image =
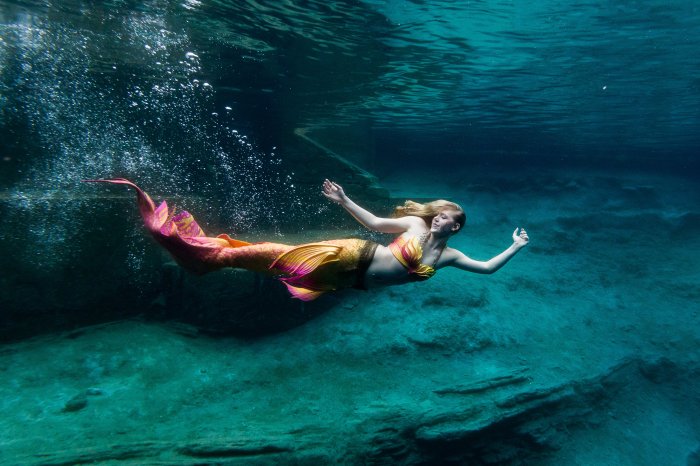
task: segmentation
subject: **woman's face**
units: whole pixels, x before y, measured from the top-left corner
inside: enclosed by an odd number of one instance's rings
[[[433,218],[431,225],[431,233],[444,233],[451,234],[457,231],[461,228],[461,224],[457,223],[454,217],[456,212],[449,210],[443,210]]]

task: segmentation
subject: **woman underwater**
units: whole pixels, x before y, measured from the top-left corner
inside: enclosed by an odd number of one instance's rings
[[[125,179],[85,180],[85,181],[124,184],[135,189],[140,212],[146,227],[160,244],[165,247],[178,263],[194,273],[201,274],[226,267],[241,268],[274,276],[285,284],[293,297],[306,301],[313,300],[325,292],[345,288],[366,289],[425,280],[433,276],[438,269],[450,266],[476,273],[493,273],[507,263],[517,252],[528,244],[529,239],[525,230],[517,227],[513,234],[513,244],[501,253],[487,261],[477,261],[446,245],[449,238],[463,228],[467,216],[458,204],[442,200],[421,204],[410,201],[396,208],[395,218],[380,218],[359,206],[348,197],[341,186],[329,180],[324,181],[322,191],[325,197],[339,204],[368,229],[383,233],[399,234],[388,247],[362,239],[343,239],[317,242],[295,246],[268,242],[250,243],[233,239],[225,234],[214,237],[207,237],[188,212],[169,212],[165,201],[157,207],[148,195],[133,183]]]

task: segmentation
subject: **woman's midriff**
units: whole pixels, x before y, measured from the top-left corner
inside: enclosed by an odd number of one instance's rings
[[[367,288],[395,285],[406,283],[411,281],[411,277],[404,266],[396,259],[389,248],[378,244],[373,258],[367,270],[364,281]]]

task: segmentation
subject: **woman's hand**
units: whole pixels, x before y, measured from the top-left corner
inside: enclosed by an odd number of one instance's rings
[[[326,179],[323,184],[322,188],[322,192],[324,196],[334,202],[338,203],[342,203],[347,197],[344,192],[342,187],[336,183]]]
[[[518,228],[516,228],[513,234],[513,240],[516,246],[520,248],[527,246],[529,242],[529,238],[525,230],[526,229],[520,228],[520,232],[518,235]]]

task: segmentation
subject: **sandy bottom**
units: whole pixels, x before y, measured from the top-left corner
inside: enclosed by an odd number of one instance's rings
[[[288,332],[253,340],[207,337],[188,327],[139,321],[120,322],[0,347],[0,461],[4,464],[70,464],[89,462],[147,464],[180,464],[245,462],[276,463],[293,454],[308,461],[356,464],[374,448],[382,426],[421,425],[421,420],[465,412],[493,397],[599,377],[624,360],[669,361],[668,369],[642,375],[606,394],[606,401],[584,416],[579,411],[550,449],[498,460],[491,464],[654,465],[700,464],[700,305],[700,188],[689,180],[662,176],[595,173],[549,174],[541,172],[485,178],[473,173],[434,187],[405,174],[399,179],[383,180],[396,197],[447,197],[463,204],[469,213],[468,228],[450,243],[475,259],[487,259],[508,246],[515,226],[527,227],[532,244],[496,275],[484,276],[443,269],[429,282],[370,292],[343,291],[334,309]],[[527,383],[469,397],[443,396],[438,390],[514,373],[527,375]]]

